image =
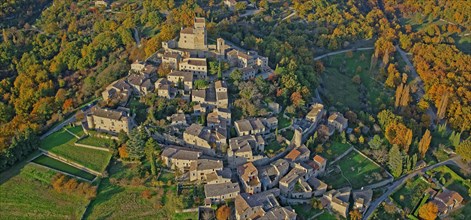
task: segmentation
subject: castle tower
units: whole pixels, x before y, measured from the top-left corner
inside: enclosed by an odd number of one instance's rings
[[[291,141],[291,145],[293,145],[295,147],[300,147],[302,144],[302,133],[303,133],[301,128],[296,128],[294,132],[293,139]]]
[[[224,39],[220,38],[218,38],[217,41],[216,47],[217,51],[219,54],[220,55],[224,55],[225,49],[225,43]]]

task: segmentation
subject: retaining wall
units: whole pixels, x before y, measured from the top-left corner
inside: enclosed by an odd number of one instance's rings
[[[110,149],[106,148],[99,147],[88,145],[82,144],[75,142],[74,145],[80,147],[92,149],[99,150],[103,151],[112,152]]]
[[[82,170],[93,174],[99,176],[103,176],[102,173],[99,172],[88,168],[82,165],[68,160],[60,156],[50,152],[40,148],[38,149],[43,152],[43,154],[60,161],[77,168]]]

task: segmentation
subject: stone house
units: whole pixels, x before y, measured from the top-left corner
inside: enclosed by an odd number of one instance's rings
[[[154,86],[151,82],[151,80],[144,75],[142,74],[132,74],[128,76],[127,80],[128,82],[134,89],[135,94],[140,95],[146,95],[154,91]]]
[[[304,145],[300,145],[302,146],[292,149],[285,157],[285,158],[288,162],[292,164],[292,167],[296,161],[297,162],[305,161],[309,160],[310,150]]]
[[[341,215],[342,217],[347,218],[349,206],[349,201],[351,192],[351,188],[347,187],[336,190],[331,190],[325,193],[321,199],[321,203],[322,203],[324,207],[330,208],[333,211]]]
[[[280,180],[279,185],[280,191],[283,196],[287,198],[298,199],[308,199],[312,197],[312,190],[308,183],[307,183],[303,177],[307,174],[306,170],[295,167],[286,175]]]
[[[328,185],[322,181],[318,179],[314,176],[311,176],[307,181],[308,183],[311,187],[312,191],[312,195],[316,197],[321,196],[325,193],[328,187]]]
[[[245,135],[247,136],[242,136],[229,139],[229,147],[227,150],[227,154],[228,166],[231,168],[235,168],[247,162],[253,161],[254,157],[254,152],[257,153],[263,152],[264,148],[264,142],[262,142],[263,138],[252,135]]]
[[[443,216],[460,207],[464,199],[463,198],[459,193],[445,188],[443,188],[443,191],[437,194],[432,201],[433,203],[437,205],[438,209],[438,212],[439,216]]]
[[[316,103],[311,106],[311,109],[306,116],[306,119],[317,125],[318,125],[322,118],[325,117],[326,113],[326,112],[323,105],[319,103]]]
[[[210,130],[198,124],[192,124],[184,131],[183,136],[184,142],[188,145],[193,146],[191,147],[196,147],[204,149],[211,149],[210,140],[211,133]]]
[[[236,197],[234,202],[235,210],[235,216],[237,220],[248,219],[259,219],[266,215],[271,210],[275,209],[279,207],[282,208],[278,202],[276,198],[280,195],[280,190],[276,188],[269,190],[260,193],[254,194],[242,193]],[[289,214],[290,218],[277,218],[280,219],[292,219],[292,215]]]
[[[186,117],[184,113],[180,112],[181,113],[177,113],[172,115],[166,118],[169,120],[170,120],[172,125],[187,125],[187,121]]]
[[[250,135],[261,134],[265,134],[268,130],[263,123],[259,118],[256,118],[252,119],[242,119],[234,122],[234,125],[237,132],[238,136]]]
[[[287,174],[289,170],[289,164],[286,160],[282,159],[279,159],[259,169],[259,178],[262,184],[263,191],[264,190],[270,189],[278,185],[279,182],[281,178]]]
[[[165,97],[163,98],[171,99],[175,97],[176,95],[176,91],[172,86],[170,81],[169,81],[165,78],[159,78],[155,83],[155,87],[157,91],[157,95],[160,97]]]
[[[173,52],[165,52],[162,57],[162,64],[167,66],[169,68],[173,70],[177,70],[179,67],[179,63],[181,59],[181,55],[179,53]]]
[[[212,204],[216,204],[220,203],[234,199],[239,195],[240,192],[239,183],[225,182],[224,183],[210,184],[205,184],[204,187],[204,191],[206,199],[210,199]]]
[[[192,163],[192,162],[196,162],[198,159],[202,154],[200,151],[190,150],[192,149],[186,149],[182,147],[174,146],[169,146],[164,149],[164,150],[161,155],[162,162],[168,167],[174,170],[178,170],[183,172],[189,170]]]
[[[334,127],[337,131],[341,132],[345,130],[348,126],[348,119],[345,118],[342,114],[338,112],[333,112],[328,118],[328,125]]]
[[[178,87],[180,83],[184,90],[185,91],[189,92],[190,91],[193,89],[193,75],[191,72],[177,71],[172,71],[167,75],[167,79],[170,83],[171,82],[177,87]]]
[[[124,106],[128,101],[131,96],[133,88],[124,80],[122,79],[115,81],[106,87],[106,89],[102,92],[102,96],[104,101],[107,102],[117,101],[119,104]]]
[[[123,108],[115,110],[113,109],[101,108],[97,106],[91,107],[90,113],[87,114],[86,119],[88,129],[92,129],[103,132],[109,133],[115,135],[122,131],[128,134],[135,125],[133,118],[129,115],[129,111]]]
[[[205,58],[184,58],[179,64],[179,69],[180,71],[184,71],[191,72],[193,75],[194,79],[206,79],[208,71],[207,66],[207,59]]]
[[[252,67],[243,67],[245,68],[241,68],[240,71],[242,73],[241,78],[243,80],[248,80],[254,78],[255,78],[255,77],[258,72],[258,70]]]
[[[212,174],[217,172],[215,171],[222,171],[223,167],[223,165],[222,161],[218,160],[203,159],[199,159],[196,161],[192,161],[190,165],[190,181],[196,181],[205,182],[207,179],[207,175]]]
[[[353,201],[354,201],[353,208],[356,209],[357,209],[362,213],[367,210],[372,200],[373,192],[371,189],[367,189],[369,190],[356,191],[352,193]]]
[[[259,178],[258,177],[258,172],[257,168],[252,164],[254,163],[249,162],[238,167],[237,170],[238,176],[242,184],[242,187],[246,193],[253,194],[261,192],[261,183]]]
[[[271,118],[263,119],[263,122],[267,129],[271,130],[275,130],[278,126],[278,119],[275,117],[269,117]]]

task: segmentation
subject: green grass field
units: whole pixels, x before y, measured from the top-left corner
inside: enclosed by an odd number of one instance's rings
[[[398,205],[403,209],[407,208],[408,209],[412,211],[419,202],[423,196],[424,191],[431,185],[428,182],[421,178],[416,178],[413,180],[409,180],[409,182],[407,183],[397,191],[391,195],[391,196]]]
[[[104,171],[111,158],[111,153],[99,150],[89,149],[75,146],[74,143],[77,139],[73,136],[65,131],[66,130],[62,130],[52,134],[41,141],[41,148],[63,157],[74,162],[78,163],[91,169],[100,172]]]
[[[281,129],[287,127],[291,125],[291,120],[284,117],[282,113],[280,113],[277,118],[278,120],[278,128]]]
[[[323,210],[316,209],[311,206],[313,205],[309,205],[303,204],[301,205],[293,205],[291,206],[302,220],[306,219],[310,219],[313,216],[321,212]]]
[[[343,153],[350,148],[350,144],[346,143],[345,144],[337,141],[332,141],[334,142],[331,142],[330,146],[324,146],[324,152],[320,154],[328,160],[332,160],[339,156]]]
[[[20,174],[10,179],[0,186],[0,206],[2,211],[1,218],[4,219],[80,219],[89,201],[84,196],[80,196],[76,194],[71,194],[59,193],[52,188],[49,181],[57,172],[31,164],[29,164],[22,169]]]
[[[86,134],[84,132],[82,126],[75,126],[73,127],[69,126],[67,127],[66,128],[66,129],[78,136],[80,137]]]
[[[349,58],[345,53],[331,56],[323,59],[326,69],[323,75],[323,84],[325,88],[324,97],[328,103],[336,107],[341,110],[347,107],[353,110],[362,110],[361,101],[360,85],[352,82],[352,78],[356,75],[360,76],[362,83],[366,89],[366,98],[370,106],[373,109],[379,110],[382,105],[387,105],[390,101],[391,94],[393,94],[391,90],[384,87],[382,83],[384,80],[379,74],[377,68],[374,68],[370,73],[370,64],[373,51],[359,51],[355,52],[352,52],[353,56]]]
[[[462,195],[465,200],[469,201],[470,197],[468,192],[471,188],[471,182],[465,179],[456,173],[451,169],[447,166],[441,166],[427,172],[430,175],[436,178],[442,184],[447,188],[451,190],[457,191],[460,195]]]
[[[78,143],[93,146],[97,147],[101,147],[106,148],[111,142],[112,144],[112,140],[110,139],[101,138],[97,137],[88,136],[88,137],[82,139],[76,142]]]
[[[339,172],[335,171],[324,177],[325,182],[329,185],[332,185],[333,188],[339,188],[347,186],[351,186],[354,189],[358,189],[364,186],[372,184],[383,180],[385,178],[381,176],[383,169],[372,162],[365,157],[355,151],[352,151],[331,166],[339,166],[342,171],[343,175]],[[377,178],[372,174],[377,173]]]
[[[92,181],[96,176],[85,171],[76,168],[67,164],[44,155],[41,155],[32,161],[32,162],[45,166],[64,172]]]

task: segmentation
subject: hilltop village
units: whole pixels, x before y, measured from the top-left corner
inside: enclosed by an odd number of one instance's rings
[[[353,192],[351,187],[333,189],[317,177],[326,176],[327,159],[309,150],[304,143],[316,132],[320,137],[327,138],[336,132],[344,132],[348,127],[348,120],[339,112],[327,112],[321,103],[312,103],[309,111],[305,118],[300,118],[291,126],[294,131],[292,139],[283,138],[282,142],[287,146],[284,150],[268,156],[264,148],[278,137],[280,105],[276,103],[266,103],[271,111],[266,117],[260,117],[231,120],[231,98],[226,80],[233,71],[241,71],[240,80],[250,80],[260,77],[265,80],[273,71],[268,65],[268,58],[259,55],[254,51],[245,51],[227,44],[224,39],[218,38],[215,45],[208,44],[204,18],[196,18],[193,26],[181,29],[179,38],[162,43],[163,49],[156,54],[160,60],[159,65],[137,61],[132,64],[128,76],[112,83],[102,93],[103,101],[114,108],[94,106],[88,112],[83,124],[84,128],[116,135],[120,132],[128,133],[137,126],[129,109],[124,108],[133,96],[143,96],[154,92],[160,97],[171,99],[178,97],[193,104],[193,113],[187,114],[181,112],[163,116],[170,122],[163,132],[148,133],[162,145],[160,159],[166,167],[178,173],[180,179],[188,184],[204,184],[205,206],[209,206],[234,201],[236,219],[296,219],[297,214],[289,205],[310,204],[313,197],[319,198],[321,205],[344,217],[348,216],[351,196],[354,202],[354,209],[364,212],[368,207],[372,199],[372,189]],[[219,66],[218,74],[209,74],[208,60],[213,60],[219,63],[227,63],[229,67],[224,73]],[[169,68],[168,74],[163,79],[156,76],[158,65]],[[144,125],[137,129],[147,129]]]

